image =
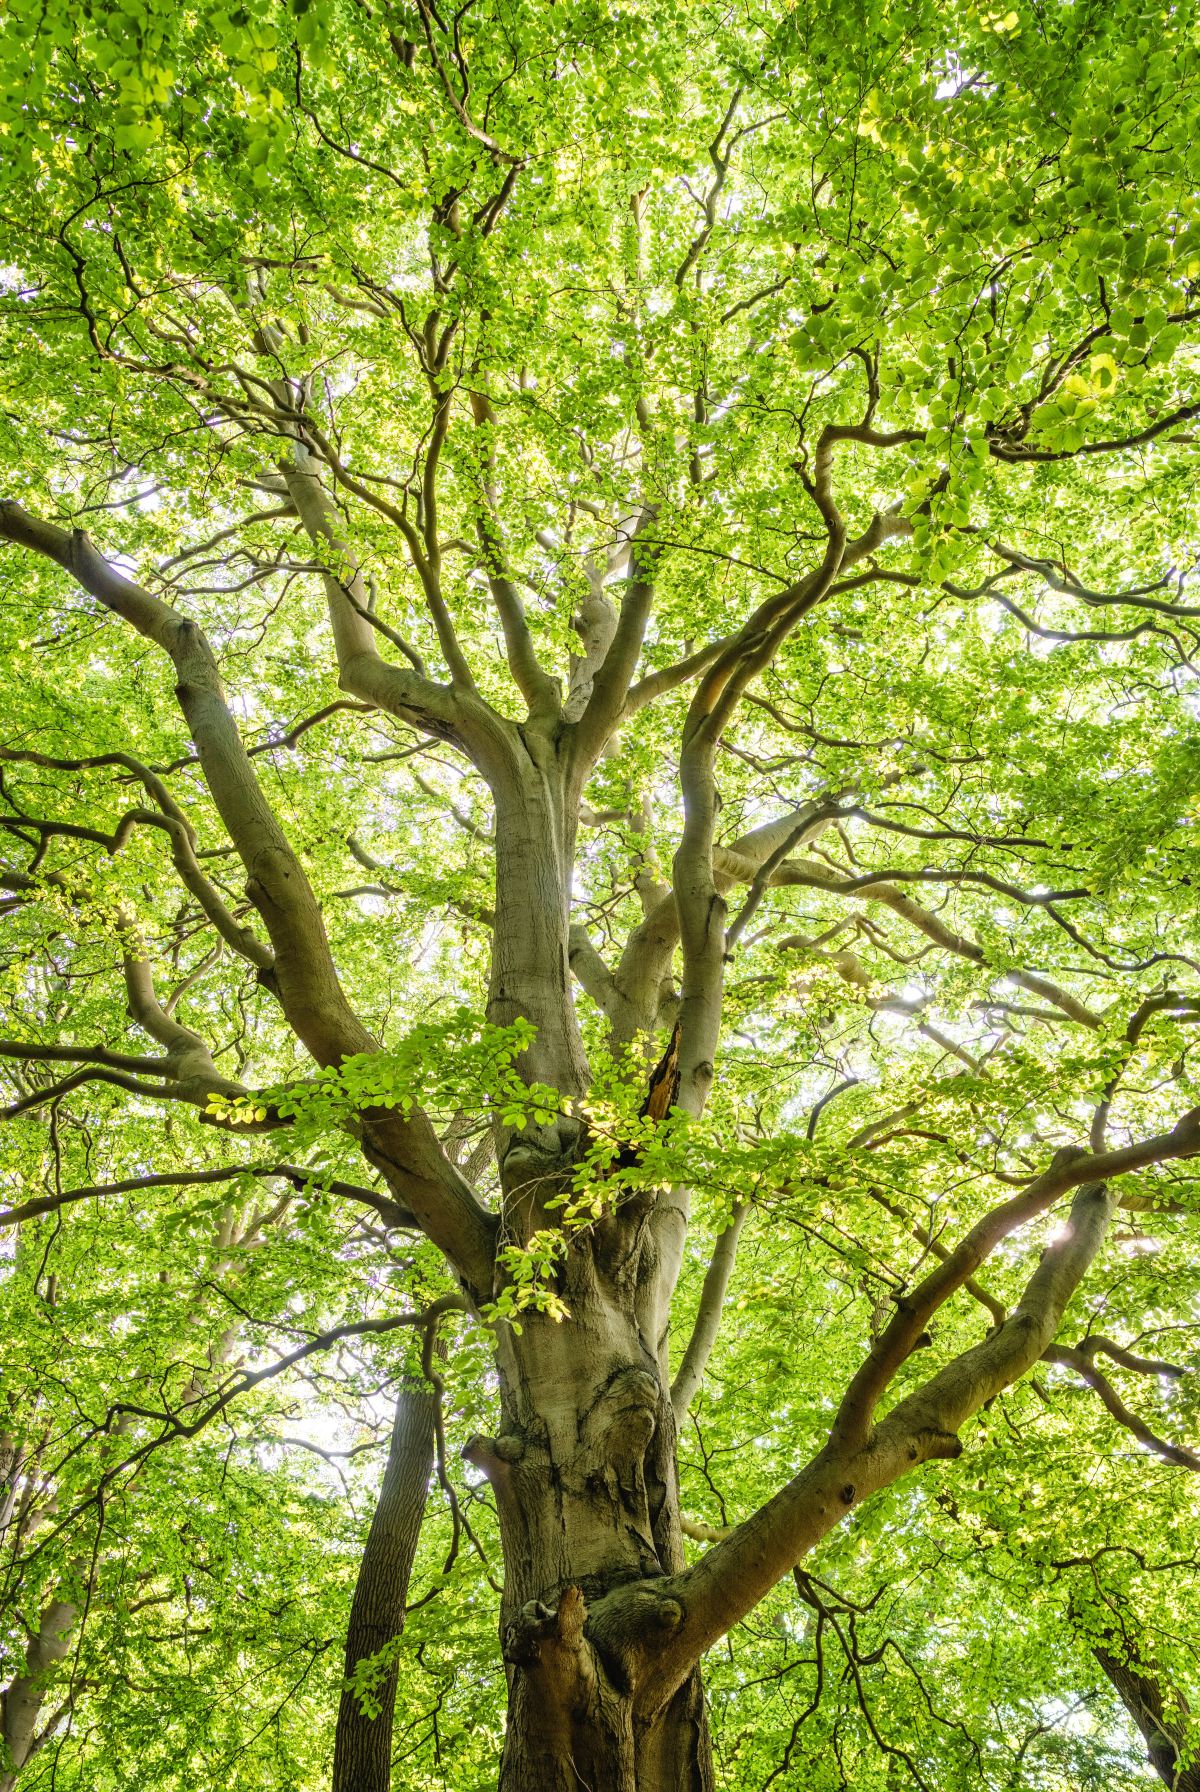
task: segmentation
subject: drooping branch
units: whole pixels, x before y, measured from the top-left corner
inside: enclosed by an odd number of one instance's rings
[[[1200,403],[1191,402],[1174,408],[1140,430],[1128,435],[1083,443],[1077,448],[1052,449],[1027,446],[1018,436],[1006,434],[998,427],[988,432],[988,448],[992,456],[1000,461],[1052,463],[1091,455],[1121,453],[1153,441],[1171,429],[1200,415]]]
[[[154,1100],[190,1100],[169,1083],[153,1084],[141,1081],[127,1073],[96,1066],[89,1066],[24,1096],[0,1110],[0,1118],[12,1119],[41,1107],[60,1101],[76,1089],[92,1083],[101,1083]]]
[[[255,1370],[240,1369],[208,1397],[175,1410],[155,1410],[121,1401],[110,1406],[96,1435],[112,1432],[123,1414],[159,1424],[158,1433],[106,1467],[92,1490],[61,1516],[39,1539],[26,1560],[43,1551],[88,1509],[94,1506],[121,1477],[133,1473],[149,1456],[178,1440],[196,1436],[247,1393],[283,1375],[314,1354],[325,1352],[347,1338],[384,1335],[410,1327],[427,1328],[443,1314],[468,1311],[466,1300],[457,1294],[441,1295],[422,1310],[340,1324],[309,1337],[295,1349]]]
[[[222,939],[259,971],[271,972],[275,955],[269,946],[238,921],[198,862],[196,835],[186,815],[169,792],[160,775],[128,753],[111,753],[84,759],[63,759],[24,749],[0,748],[0,760],[31,764],[64,771],[120,766],[141,782],[158,805],[158,811],[141,808],[128,809],[110,833],[73,824],[46,822],[22,816],[13,818],[12,829],[31,828],[47,839],[55,834],[93,839],[113,857],[126,846],[135,827],[148,826],[160,829],[168,835],[172,860],[183,887],[193,896]]]
[[[1092,608],[1112,606],[1141,608],[1176,618],[1200,619],[1200,606],[1187,606],[1153,595],[1171,583],[1172,575],[1168,574],[1149,585],[1137,586],[1114,592],[1099,592],[1085,585],[1063,561],[1056,562],[1025,553],[996,539],[988,544],[994,553],[1013,571],[1035,575],[1044,585],[1061,594],[1069,596]]]
[[[315,1185],[335,1196],[371,1207],[387,1225],[400,1229],[416,1229],[416,1220],[407,1210],[380,1191],[336,1178],[327,1178],[322,1172],[287,1162],[268,1162],[260,1164],[234,1165],[204,1170],[150,1174],[102,1184],[89,1185],[32,1198],[0,1212],[0,1230],[81,1201],[158,1189],[209,1185],[232,1181],[245,1176],[283,1178],[298,1190]]]
[[[337,714],[347,712],[366,715],[375,714],[375,706],[352,699],[341,698],[333,700],[281,732],[248,748],[247,756],[252,758],[258,755],[293,749],[307,732]],[[161,775],[167,775],[199,762],[199,755],[190,754],[183,756],[160,770]]]
[[[119,1052],[102,1045],[83,1046],[0,1039],[0,1057],[14,1059],[29,1063],[42,1062],[86,1064],[164,1077],[170,1074],[165,1060]]]
[[[1044,1354],[1045,1360],[1070,1368],[1095,1391],[1111,1417],[1146,1448],[1172,1464],[1200,1473],[1200,1454],[1184,1445],[1176,1444],[1157,1435],[1150,1426],[1127,1407],[1109,1380],[1096,1366],[1092,1352],[1053,1343]]]
[[[825,890],[834,894],[859,896],[865,900],[883,903],[942,948],[983,967],[988,961],[979,944],[956,932],[937,916],[884,877],[877,881],[873,873],[859,879],[845,879],[813,860],[787,860],[775,874],[776,882]],[[1007,970],[1005,975],[1018,986],[1052,1003],[1072,1020],[1095,1031],[1101,1025],[1100,1017],[1058,984],[1040,974],[1019,970]]]
[[[0,1045],[0,1055],[27,1063],[55,1061],[80,1064],[85,1067],[53,1084],[37,1088],[0,1112],[9,1119],[62,1099],[76,1088],[99,1081],[154,1100],[182,1101],[205,1109],[213,1095],[234,1099],[245,1094],[244,1086],[219,1074],[208,1046],[200,1035],[180,1023],[159,1004],[154,989],[151,968],[131,927],[126,927],[127,949],[123,962],[130,1017],[166,1049],[164,1058],[152,1058],[116,1052],[99,1045],[88,1047],[8,1041]],[[141,1079],[146,1075],[160,1080],[151,1083]],[[267,1125],[279,1123],[268,1117]]]

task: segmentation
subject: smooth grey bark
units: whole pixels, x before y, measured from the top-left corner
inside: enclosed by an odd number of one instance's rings
[[[475,1438],[467,1454],[493,1483],[506,1565],[500,1618],[510,1706],[499,1784],[504,1792],[574,1792],[584,1785],[612,1792],[710,1792],[712,1768],[702,1691],[695,1666],[660,1712],[642,1713],[634,1698],[642,1662],[676,1612],[654,1592],[655,1583],[683,1567],[666,1331],[659,1323],[664,1270],[650,1224],[654,1195],[634,1193],[570,1240],[555,1286],[571,1315],[563,1324],[536,1312],[522,1314],[522,1329],[496,1328],[502,1423],[497,1436]],[[505,773],[495,778],[497,881],[489,1018],[502,1025],[521,1015],[538,1028],[522,1072],[559,1090],[564,1110],[556,1123],[497,1137],[507,1233],[517,1241],[558,1218],[552,1199],[566,1186],[587,1135],[567,1107],[590,1083],[573,1000],[569,959],[570,889],[579,801],[560,723],[524,726]],[[635,1619],[608,1633],[588,1616],[616,1588],[637,1595]]]
[[[683,1560],[665,1327],[686,1225],[686,1193],[626,1200],[571,1243],[557,1283],[571,1316],[562,1326],[535,1314],[497,1341],[503,1423],[498,1438],[477,1441],[473,1454],[495,1488],[504,1548],[503,1640],[510,1695],[501,1792],[604,1786],[615,1792],[708,1792],[713,1777],[698,1666],[702,1654],[860,1500],[929,1460],[959,1453],[958,1429],[987,1398],[1026,1371],[1052,1340],[1067,1300],[1101,1244],[1115,1200],[1098,1178],[1196,1148],[1195,1116],[1172,1136],[1108,1154],[1070,1153],[973,1230],[907,1301],[847,1391],[831,1441],[783,1491],[689,1570]],[[522,1070],[570,1098],[588,1086],[569,980],[570,883],[578,806],[560,721],[531,721],[513,731],[490,779],[497,807],[497,891],[489,1013],[500,1025],[522,1015],[538,1029]],[[949,1363],[876,1424],[874,1410],[927,1322],[1004,1236],[1086,1182],[1075,1200],[1067,1240],[1046,1253],[1013,1317],[982,1345]],[[685,828],[674,901],[685,960],[681,1106],[700,1112],[714,1068],[703,1053],[719,1032],[726,910],[720,890],[747,877],[741,865],[717,868],[710,832],[706,859]],[[565,1113],[555,1124],[497,1140],[507,1236],[519,1240],[556,1217],[551,1202],[572,1173],[582,1131]],[[793,816],[755,844],[750,879],[798,824]],[[701,752],[694,788],[701,812],[711,801]],[[704,1324],[688,1376],[712,1344]]]
[[[524,1076],[552,1084],[565,1099],[583,1094],[590,1080],[573,1000],[569,951],[570,887],[574,862],[578,808],[568,789],[556,730],[523,729],[503,774],[491,781],[496,807],[496,890],[487,1016],[496,1025],[505,1026],[522,1017],[538,1029],[532,1045],[520,1058]]]
[[[502,1618],[511,1707],[500,1781],[505,1791],[707,1792],[712,1776],[697,1663],[852,1507],[924,1462],[959,1453],[958,1429],[989,1397],[1025,1372],[1051,1344],[1066,1303],[1100,1247],[1114,1203],[1107,1178],[1200,1150],[1200,1109],[1167,1134],[1117,1151],[1071,1152],[984,1218],[902,1302],[847,1388],[828,1442],[784,1488],[689,1569],[683,1561],[665,1325],[687,1226],[687,1189],[625,1197],[569,1243],[556,1280],[571,1317],[561,1325],[535,1313],[497,1340],[502,1428],[471,1451],[495,1488],[506,1562]],[[364,1115],[363,1148],[480,1305],[502,1285],[504,1259],[496,1249],[554,1221],[586,1132],[569,1104],[589,1083],[569,981],[569,918],[575,830],[585,778],[625,709],[652,594],[644,566],[631,580],[579,722],[567,722],[557,684],[540,666],[493,519],[483,524],[483,543],[514,679],[529,705],[524,722],[511,722],[481,700],[442,610],[434,557],[417,562],[452,675],[448,686],[382,660],[364,606],[364,586],[310,466],[297,454],[288,489],[309,533],[328,556],[325,583],[342,688],[468,753],[496,799],[497,889],[489,1013],[501,1025],[522,1016],[537,1029],[521,1071],[559,1090],[563,1111],[555,1122],[514,1134],[496,1129],[503,1221],[489,1213],[444,1152],[426,1115]],[[729,931],[724,893],[735,882],[817,882],[816,873],[785,857],[800,834],[793,816],[753,863],[721,864],[714,768],[721,732],[747,685],[841,574],[903,525],[881,517],[851,543],[829,490],[832,450],[856,432],[830,426],[821,435],[810,489],[829,536],[822,564],[767,600],[709,656],[683,735],[680,778],[685,816],[672,896],[643,942],[654,973],[634,979],[652,1025],[677,941],[684,961],[674,1091],[684,1113],[700,1114],[715,1072]],[[102,560],[82,533],[68,533],[0,504],[0,535],[55,560],[173,660],[181,708],[275,955],[263,976],[296,1034],[320,1064],[380,1048],[351,1007],[334,965],[316,897],[262,790],[224,698],[214,655],[196,626]],[[984,1343],[948,1362],[879,1420],[878,1407],[933,1316],[1003,1239],[1077,1189],[1066,1237],[1048,1248],[1017,1309]],[[853,882],[932,933],[929,916],[885,884]],[[937,943],[974,959],[979,950],[951,935]]]
[[[38,1627],[28,1643],[23,1672],[17,1675],[0,1696],[0,1734],[5,1754],[0,1763],[0,1792],[13,1792],[21,1772],[53,1732],[53,1722],[43,1726],[42,1719],[48,1687],[56,1669],[68,1655],[79,1611],[74,1602],[59,1597],[49,1601],[39,1614]]]
[[[729,1284],[736,1260],[738,1242],[749,1208],[747,1204],[735,1204],[728,1227],[719,1235],[705,1276],[695,1325],[671,1388],[671,1396],[677,1425],[681,1423],[701,1384],[706,1366],[717,1336]]]
[[[434,1394],[426,1389],[403,1388],[398,1396],[388,1456],[379,1497],[363,1553],[347,1630],[345,1673],[348,1682],[360,1662],[377,1654],[400,1636],[404,1628],[408,1589],[420,1533],[434,1460]],[[336,1726],[332,1792],[389,1792],[391,1781],[391,1750],[398,1666],[394,1658],[371,1694],[378,1715],[368,1715],[350,1685],[343,1687]]]

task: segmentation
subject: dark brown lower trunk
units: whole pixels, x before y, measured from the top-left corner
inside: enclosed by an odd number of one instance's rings
[[[675,1458],[675,1432],[664,1339],[652,1335],[654,1303],[644,1298],[656,1268],[647,1230],[631,1202],[572,1246],[558,1286],[571,1316],[560,1323],[531,1313],[519,1335],[502,1327],[497,1339],[504,1423],[499,1437],[476,1439],[469,1453],[494,1485],[504,1548],[503,1647],[509,1686],[508,1722],[500,1778],[501,1792],[710,1792],[714,1782],[702,1687],[696,1671],[661,1710],[647,1705],[651,1669],[666,1632],[679,1621],[680,1607],[658,1588],[683,1566]]]
[[[1185,1763],[1188,1717],[1187,1707],[1178,1697],[1172,1702],[1174,1709],[1168,1709],[1168,1697],[1158,1676],[1139,1664],[1132,1649],[1123,1647],[1125,1639],[1119,1638],[1108,1647],[1096,1647],[1092,1652],[1145,1740],[1150,1764],[1171,1792],[1200,1792],[1200,1738],[1191,1738],[1191,1758]]]
[[[388,1458],[378,1502],[364,1550],[349,1621],[345,1657],[346,1684],[342,1692],[336,1729],[332,1792],[390,1792],[392,1731],[397,1678],[396,1656],[385,1654],[364,1685],[366,1699],[351,1683],[360,1665],[398,1641],[404,1626],[408,1588],[434,1459],[434,1410],[432,1393],[405,1389],[398,1398]]]
[[[560,1638],[543,1644],[537,1661],[514,1673],[499,1792],[712,1792],[715,1784],[703,1692],[698,1671],[693,1674],[661,1715],[648,1724],[636,1716],[632,1697],[612,1680],[587,1646],[573,1647]]]

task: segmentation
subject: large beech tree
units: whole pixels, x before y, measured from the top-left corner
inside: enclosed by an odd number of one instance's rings
[[[391,1387],[390,1458],[350,1620],[335,1785],[386,1787],[429,1465],[457,1563],[487,1558],[492,1586],[443,1576],[440,1647],[496,1625],[489,1701],[506,1685],[504,1744],[457,1779],[521,1792],[695,1792],[716,1784],[703,1661],[732,1632],[746,1741],[716,1725],[721,1783],[868,1784],[994,1772],[930,1704],[884,1736],[863,1678],[891,1646],[913,1668],[932,1614],[918,1587],[872,1654],[874,1602],[927,1548],[1007,1554],[1008,1623],[1022,1624],[1022,1570],[1057,1587],[1057,1638],[1087,1700],[1112,1685],[1168,1784],[1192,1784],[1188,1652],[1169,1616],[1196,1558],[1194,1399],[1199,1088],[1190,1025],[1200,1016],[1195,448],[1200,262],[1196,23],[1187,9],[1134,4],[779,6],[328,0],[20,4],[4,28],[3,807],[11,1359],[0,1426],[7,1479],[6,1785],[34,1783],[42,1761],[95,1786],[137,1674],[86,1654],[106,1611],[188,1607],[231,1497],[216,1436],[259,1415],[241,1493],[266,1505],[261,1623],[227,1646],[298,1700],[269,1586],[346,1536],[272,1466],[269,1396],[334,1350],[358,1349],[338,1398],[361,1417]],[[781,1581],[802,1610],[779,1647],[816,1646],[811,1710],[753,1718],[748,1689]],[[822,1751],[802,1742],[835,1645],[870,1733],[853,1772],[839,1718]],[[852,1589],[822,1578],[840,1534],[857,1539]],[[174,1679],[221,1673],[190,1641]],[[1104,1579],[1122,1549],[1150,1580]],[[1154,1592],[1152,1535],[1175,1578]]]

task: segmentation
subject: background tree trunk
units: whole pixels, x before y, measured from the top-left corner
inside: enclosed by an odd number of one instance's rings
[[[347,1681],[359,1662],[376,1654],[403,1631],[409,1582],[418,1542],[434,1457],[434,1397],[431,1391],[404,1388],[398,1397],[388,1458],[379,1497],[362,1558],[348,1626],[345,1659]],[[360,1699],[348,1686],[343,1689],[337,1718],[332,1792],[389,1792],[391,1779],[391,1748],[398,1664],[391,1662],[382,1681],[372,1689],[372,1699],[380,1708],[375,1717],[364,1713]]]
[[[77,1607],[71,1600],[52,1599],[41,1612],[36,1633],[31,1638],[26,1654],[25,1671],[16,1677],[0,1696],[0,1734],[6,1759],[0,1759],[0,1792],[13,1792],[22,1770],[47,1739],[54,1725],[40,1729],[49,1680],[69,1652],[78,1615]]]
[[[1188,1710],[1186,1703],[1173,1689],[1165,1688],[1157,1675],[1141,1664],[1126,1638],[1113,1638],[1107,1647],[1094,1647],[1093,1654],[1145,1740],[1150,1764],[1171,1792],[1200,1792],[1200,1758],[1193,1738],[1190,1760],[1184,1763],[1184,1751],[1187,1744]]]

